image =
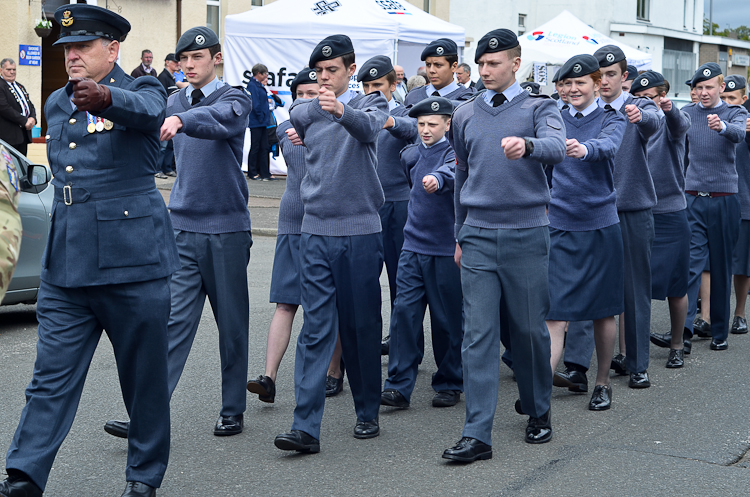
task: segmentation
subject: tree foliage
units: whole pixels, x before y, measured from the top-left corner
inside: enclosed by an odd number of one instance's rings
[[[736,28],[726,28],[722,30],[718,23],[713,23],[713,35],[716,36],[730,37],[742,40],[750,41],[750,27],[743,25]],[[711,24],[708,18],[704,18],[703,23],[703,34],[706,35],[710,34],[710,30]]]

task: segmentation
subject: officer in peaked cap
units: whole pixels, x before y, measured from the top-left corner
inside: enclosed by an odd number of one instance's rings
[[[169,400],[167,384],[167,327],[170,308],[169,277],[179,266],[172,226],[163,200],[155,187],[154,174],[159,153],[159,130],[165,114],[166,93],[157,78],[131,78],[116,63],[120,43],[131,29],[128,21],[115,13],[94,5],[74,4],[59,7],[54,15],[62,30],[55,44],[64,46],[68,85],[54,92],[46,102],[48,160],[54,175],[55,194],[49,239],[43,256],[37,311],[39,340],[33,378],[25,392],[27,401],[6,459],[8,479],[0,483],[0,496],[41,497],[58,450],[73,423],[88,369],[103,330],[107,332],[113,347],[124,403],[131,419],[124,497],[154,496],[163,479],[168,460],[170,437]],[[82,493],[72,483],[71,494]]]

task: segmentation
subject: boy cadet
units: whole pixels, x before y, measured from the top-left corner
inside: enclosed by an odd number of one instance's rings
[[[431,96],[441,96],[453,100],[455,105],[461,101],[469,100],[476,91],[455,83],[454,75],[458,65],[458,50],[455,42],[446,38],[441,38],[428,44],[421,54],[421,60],[425,62],[429,83],[425,87],[416,88],[408,93],[404,102],[406,106],[411,106]]]
[[[399,259],[398,292],[391,322],[391,349],[387,379],[381,397],[381,405],[403,408],[408,407],[416,379],[418,366],[422,356],[420,337],[426,306],[430,307],[433,352],[438,369],[432,377],[432,386],[436,393],[432,401],[433,407],[449,407],[458,403],[463,386],[461,364],[462,318],[462,300],[460,272],[453,259],[455,249],[453,192],[455,155],[444,135],[449,128],[453,105],[450,100],[440,97],[430,97],[412,107],[408,116],[417,119],[421,143],[408,146],[401,153],[401,164],[409,176],[411,187],[408,218],[404,231],[404,245]]]
[[[699,98],[698,103],[688,104],[681,109],[690,116],[692,125],[687,134],[688,162],[685,185],[688,214],[691,229],[690,272],[688,288],[689,307],[685,325],[687,338],[692,337],[698,292],[701,282],[701,274],[708,260],[711,269],[710,288],[710,316],[712,340],[710,348],[714,350],[726,350],[729,327],[732,263],[733,250],[739,234],[741,214],[740,200],[738,196],[738,172],[735,164],[737,145],[745,140],[748,112],[743,106],[726,104],[719,97],[725,87],[724,78],[718,63],[707,63],[698,68],[692,79],[692,84]]]
[[[7,497],[41,497],[57,452],[72,426],[92,357],[105,328],[114,350],[124,402],[133,422],[128,448],[125,497],[154,496],[162,481],[168,463],[170,423],[167,378],[167,326],[169,314],[169,275],[180,267],[169,216],[153,177],[159,153],[159,127],[164,118],[165,92],[157,78],[131,78],[116,63],[120,42],[131,29],[127,19],[98,6],[74,4],[59,7],[54,15],[62,31],[55,45],[63,45],[69,83],[52,94],[45,105],[48,127],[48,155],[54,176],[55,196],[49,239],[41,262],[42,268],[37,310],[39,340],[33,378],[26,391],[26,404],[6,458],[8,479],[0,483],[0,495]],[[70,483],[71,494],[80,494],[74,483]]]
[[[486,90],[455,110],[450,133],[457,160],[455,192],[456,237],[455,261],[460,264],[465,316],[465,333],[462,348],[463,374],[466,399],[466,418],[461,440],[442,454],[444,458],[465,462],[492,458],[491,435],[497,400],[501,328],[508,330],[520,398],[519,409],[530,416],[525,439],[528,443],[544,443],[552,437],[550,403],[552,372],[550,366],[550,338],[544,321],[549,307],[548,277],[549,237],[546,209],[550,197],[543,164],[557,164],[565,158],[566,150],[564,125],[554,101],[545,97],[535,97],[520,88],[514,77],[520,66],[520,48],[516,35],[506,28],[488,32],[478,43],[475,59]],[[498,143],[505,151],[498,155]]]
[[[391,310],[393,310],[396,294],[397,269],[404,239],[403,231],[407,220],[407,208],[410,192],[408,174],[401,166],[399,155],[402,149],[413,142],[417,137],[416,121],[408,116],[408,109],[393,98],[396,87],[396,73],[390,59],[381,55],[369,59],[358,72],[358,79],[363,85],[364,93],[368,95],[379,90],[387,100],[390,116],[383,130],[379,134],[377,150],[377,173],[384,193],[385,201],[379,212],[382,228],[384,260],[388,275],[390,294]],[[385,336],[381,348],[381,354],[387,354],[389,347],[389,336]]]
[[[627,65],[626,72],[627,70],[627,75],[625,80],[622,84],[622,91],[629,93],[635,79],[638,75],[638,71],[636,67],[632,65]]]
[[[215,74],[222,57],[218,36],[207,26],[188,29],[180,38],[175,51],[186,73],[188,86],[168,98],[167,116],[161,129],[161,140],[174,139],[176,162],[181,171],[172,190],[169,205],[181,266],[171,278],[171,310],[169,322],[169,352],[167,362],[170,395],[174,392],[187,360],[200,320],[207,295],[218,326],[222,382],[222,408],[213,431],[217,437],[241,434],[246,403],[246,387],[248,364],[249,304],[246,266],[249,262],[251,241],[247,183],[241,168],[244,133],[252,103],[244,90],[221,83]],[[126,422],[109,421],[104,429],[114,436],[129,437],[132,431]]]
[[[291,431],[277,436],[274,443],[279,449],[306,452],[320,452],[319,437],[325,399],[326,372],[339,334],[357,416],[354,438],[372,438],[379,434],[378,414],[380,402],[380,342],[382,327],[379,275],[383,257],[380,217],[377,212],[385,200],[376,171],[376,152],[379,133],[388,119],[388,104],[380,92],[365,96],[348,89],[349,79],[356,71],[354,48],[347,35],[333,35],[320,42],[311,54],[309,66],[315,68],[321,88],[319,98],[311,100],[297,100],[291,109],[291,122],[306,148],[307,171],[300,188],[304,209],[300,246],[302,303],[305,314],[305,323],[298,339],[295,369],[295,391],[297,404]]]

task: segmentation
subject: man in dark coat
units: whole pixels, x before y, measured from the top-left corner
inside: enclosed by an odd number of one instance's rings
[[[0,138],[6,142],[24,155],[27,155],[27,146],[31,141],[31,130],[36,124],[36,114],[34,106],[25,87],[16,81],[16,65],[13,59],[7,58],[0,60],[0,77],[4,80],[0,82]]]

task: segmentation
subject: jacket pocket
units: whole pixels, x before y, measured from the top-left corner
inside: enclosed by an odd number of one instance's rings
[[[141,266],[158,263],[160,260],[150,202],[148,195],[139,195],[97,201],[96,206],[99,268],[111,268]]]

